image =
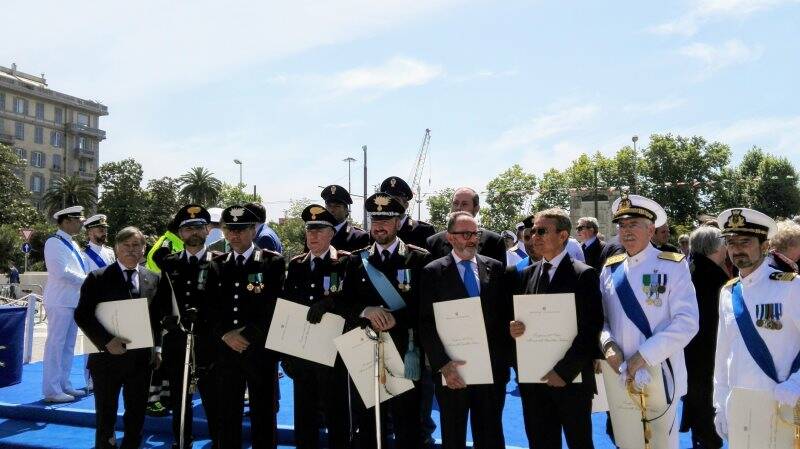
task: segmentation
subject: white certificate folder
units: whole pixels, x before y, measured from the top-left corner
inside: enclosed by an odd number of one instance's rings
[[[345,319],[338,315],[331,313],[325,313],[319,323],[313,324],[306,321],[309,307],[279,298],[277,302],[265,344],[266,348],[332,367],[335,363],[337,352],[334,339],[342,334],[345,324]]]
[[[152,348],[154,345],[147,298],[137,298],[133,299],[102,302],[97,305],[95,313],[97,319],[109,333],[116,337],[122,337],[131,341],[125,345],[127,350],[146,348]],[[83,352],[88,354],[100,352],[87,336],[82,335]]]
[[[493,383],[493,377],[486,330],[481,305],[481,299],[477,297],[438,302],[433,303],[437,332],[448,356],[451,360],[467,362],[457,368],[459,374],[467,385],[489,384]]]

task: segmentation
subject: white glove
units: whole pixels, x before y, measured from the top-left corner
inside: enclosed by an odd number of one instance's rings
[[[773,391],[774,399],[781,404],[785,404],[789,406],[794,407],[800,399],[800,386],[794,380],[787,380],[787,381],[780,383],[775,386]]]
[[[714,423],[717,434],[723,439],[726,440],[728,439],[728,425],[727,420],[725,416],[725,411],[717,410],[716,414],[714,418]]]
[[[641,390],[651,383],[653,381],[648,370],[641,368],[636,371],[634,378],[634,384],[637,389]],[[628,379],[627,366],[627,362],[623,362],[620,366],[620,375],[618,379],[622,387],[626,389],[626,384]]]
[[[619,375],[618,379],[619,383],[622,388],[626,388],[627,378],[628,380],[627,367],[627,362],[624,362],[620,365],[619,370]]]

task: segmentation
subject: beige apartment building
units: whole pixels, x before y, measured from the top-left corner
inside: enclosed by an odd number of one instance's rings
[[[84,179],[94,181],[99,162],[99,143],[106,138],[106,132],[99,127],[99,117],[108,115],[108,108],[101,103],[76,97],[49,89],[44,74],[36,76],[19,71],[13,63],[10,68],[0,66],[0,143],[11,146],[26,162],[25,168],[16,172],[31,192],[31,202],[38,208],[42,208],[42,197],[55,179],[64,176],[76,175]]]

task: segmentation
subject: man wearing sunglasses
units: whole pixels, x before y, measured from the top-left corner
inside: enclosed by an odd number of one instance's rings
[[[576,229],[577,238],[581,245],[585,259],[586,264],[594,268],[599,273],[602,268],[601,254],[605,247],[605,243],[599,240],[597,235],[599,231],[599,225],[597,219],[593,217],[581,217],[578,221],[578,225]]]
[[[536,214],[531,232],[534,248],[543,256],[540,261],[524,269],[516,293],[525,294],[574,293],[578,333],[570,347],[563,356],[541,380],[546,383],[520,383],[520,389],[526,433],[531,447],[546,449],[561,448],[562,429],[569,448],[592,448],[591,408],[593,396],[596,390],[594,379],[593,360],[600,357],[597,343],[603,323],[602,305],[597,271],[591,267],[570,257],[567,247],[571,226],[569,215],[562,209],[549,209]],[[515,320],[510,322],[509,329],[510,335],[515,338],[521,338],[526,331],[525,322]],[[574,382],[579,373],[583,381]]]
[[[512,346],[510,337],[505,329],[510,313],[508,293],[504,279],[505,271],[501,262],[477,253],[482,232],[472,214],[463,211],[453,213],[449,216],[446,237],[452,248],[451,253],[430,263],[424,268],[422,278],[422,302],[420,318],[420,334],[434,374],[435,392],[440,407],[442,431],[442,447],[446,449],[463,449],[466,444],[467,419],[469,415],[475,447],[486,449],[499,449],[505,447],[502,429],[502,414],[506,384],[509,378],[509,351]],[[465,362],[450,359],[438,335],[433,309],[433,302],[479,297],[488,339],[494,383],[486,385],[466,385],[457,368]]]
[[[626,252],[607,259],[600,278],[605,320],[600,339],[605,358],[612,368],[620,373],[622,381],[630,379],[642,390],[653,381],[647,368],[654,366],[660,367],[665,381],[667,402],[672,403],[662,419],[674,424],[677,400],[687,392],[687,377],[683,349],[698,331],[699,323],[697,300],[688,265],[682,254],[657,250],[650,242],[657,228],[667,222],[666,211],[655,201],[637,195],[624,195],[612,204],[613,222],[618,225],[620,241]],[[669,448],[678,449],[678,426],[672,425],[666,436]]]

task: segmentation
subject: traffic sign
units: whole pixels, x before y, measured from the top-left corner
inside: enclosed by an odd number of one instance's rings
[[[19,230],[25,242],[28,242],[34,231],[33,229],[27,228],[23,228]]]
[[[23,242],[21,249],[23,253],[28,254],[31,250],[31,244],[27,242],[25,242],[24,244]]]

